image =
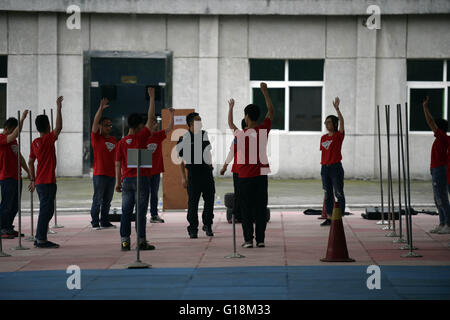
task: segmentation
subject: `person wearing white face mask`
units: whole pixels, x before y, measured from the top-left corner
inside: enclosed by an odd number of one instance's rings
[[[177,151],[182,160],[180,167],[183,187],[187,189],[188,197],[188,208],[187,219],[189,223],[187,230],[190,238],[194,239],[198,237],[198,207],[200,196],[202,196],[204,201],[204,208],[202,216],[203,228],[207,236],[213,236],[212,226],[214,216],[213,212],[215,191],[215,184],[212,172],[213,168],[211,162],[211,145],[206,131],[202,130],[202,126],[201,119],[198,113],[193,112],[187,115],[186,122],[189,127],[189,131],[184,134],[179,140],[177,144]],[[188,173],[186,178],[186,168]]]

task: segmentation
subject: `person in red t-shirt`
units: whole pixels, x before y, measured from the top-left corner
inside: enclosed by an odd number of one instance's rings
[[[22,189],[22,181],[18,177],[18,163],[17,154],[19,151],[16,139],[23,125],[23,123],[29,111],[25,110],[21,116],[20,127],[17,118],[10,118],[6,120],[3,127],[3,131],[0,135],[0,186],[1,192],[0,215],[0,231],[2,239],[10,239],[18,236],[18,232],[14,230],[13,222],[18,211],[19,197],[18,190],[20,182],[20,189]],[[20,158],[21,167],[30,175],[28,167],[21,153]]]
[[[103,110],[109,107],[107,98],[103,98],[100,103],[98,110],[94,117],[91,134],[91,142],[93,149],[94,158],[93,169],[93,177],[94,191],[93,200],[91,208],[91,224],[94,229],[107,228],[115,228],[117,227],[109,222],[109,212],[112,199],[114,194],[115,180],[115,152],[117,142],[115,137],[110,135],[112,128],[112,123],[110,119],[106,117],[102,117]],[[101,210],[101,217],[99,222],[99,216]]]
[[[333,105],[339,117],[332,115],[326,116],[325,125],[328,133],[322,136],[320,141],[321,161],[321,173],[323,189],[325,193],[325,209],[327,214],[327,218],[320,226],[327,226],[331,225],[331,219],[334,203],[334,195],[335,195],[339,203],[342,213],[345,211],[344,178],[344,170],[341,163],[342,157],[341,150],[343,141],[345,136],[344,123],[344,119],[339,108],[340,100],[337,96],[333,102]]]
[[[256,243],[257,247],[265,247],[265,233],[267,222],[268,186],[267,174],[269,173],[269,166],[266,152],[268,136],[271,128],[274,115],[274,108],[268,92],[266,83],[261,82],[260,87],[265,99],[266,105],[268,111],[262,124],[258,125],[258,120],[260,113],[260,107],[254,104],[250,104],[245,107],[244,111],[247,128],[240,132],[233,122],[233,117],[234,99],[229,100],[228,124],[230,128],[234,133],[237,138],[237,156],[239,183],[239,198],[242,210],[242,224],[244,239],[243,248],[253,248],[253,239],[256,238]],[[253,224],[255,222],[255,233]]]
[[[233,159],[233,164],[231,169],[233,176],[233,185],[234,189],[233,206],[232,214],[234,215],[236,222],[242,222],[242,216],[240,207],[239,196],[239,179],[238,170],[239,168],[237,162],[237,137],[235,136],[231,145],[230,150],[223,166],[220,172],[221,175],[224,175],[226,171],[229,164]],[[242,119],[241,126],[242,130],[245,130],[247,127],[245,120],[246,119]],[[227,221],[230,223],[232,221]],[[233,102],[234,104],[234,99]]]
[[[448,138],[447,134],[448,126],[448,122],[441,118],[434,120],[428,108],[429,101],[429,97],[427,96],[423,103],[423,108],[427,124],[433,132],[435,137],[432,147],[430,168],[432,179],[433,190],[435,203],[439,213],[439,225],[432,229],[429,233],[450,234],[450,205],[448,196],[447,179],[447,171],[448,157],[447,153],[448,147]]]
[[[115,164],[116,176],[116,183],[115,190],[122,193],[122,210],[120,226],[121,246],[122,251],[130,251],[131,218],[136,202],[137,178],[137,169],[127,167],[127,153],[128,149],[146,149],[148,139],[151,135],[151,125],[155,115],[155,89],[149,86],[148,91],[150,99],[147,121],[144,127],[144,118],[139,114],[135,113],[128,115],[128,124],[129,128],[128,135],[122,138],[117,145]],[[156,247],[148,243],[146,239],[146,214],[148,206],[149,192],[148,180],[143,175],[145,170],[140,168],[140,175],[141,177],[139,187],[140,194],[139,195],[139,225],[138,243],[140,250],[154,250]]]
[[[40,202],[40,207],[34,245],[38,248],[59,248],[59,245],[47,240],[48,227],[49,223],[53,216],[55,207],[54,206],[57,190],[55,170],[57,161],[56,159],[55,144],[62,129],[62,106],[63,96],[57,98],[57,113],[55,129],[50,132],[50,123],[47,115],[37,115],[35,122],[37,129],[41,136],[32,142],[29,158],[29,165],[31,176],[30,189],[33,190],[36,188]],[[34,163],[37,158],[38,163],[36,173]]]
[[[152,134],[147,143],[147,149],[153,151],[152,156],[152,168],[146,169],[144,171],[144,175],[147,176],[150,190],[150,212],[151,216],[150,221],[152,223],[164,223],[164,221],[158,214],[158,195],[161,173],[164,172],[164,167],[162,151],[162,143],[173,129],[174,123],[174,108],[169,108],[171,116],[169,127],[164,130],[156,131],[158,126],[156,119],[152,119]]]

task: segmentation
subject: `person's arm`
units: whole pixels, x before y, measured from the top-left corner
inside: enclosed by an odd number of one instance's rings
[[[233,111],[235,102],[233,98],[231,98],[228,102],[229,106],[228,119],[228,123],[229,127],[233,132],[237,130],[239,130],[238,129],[234,123],[233,118]]]
[[[274,108],[268,92],[267,85],[266,83],[262,82],[261,81],[260,86],[261,90],[264,96],[266,105],[268,110],[265,118],[267,118],[271,120],[272,122],[274,115]]]
[[[165,135],[167,135],[173,130],[174,124],[174,114],[175,110],[173,108],[169,108],[170,114],[170,122],[168,128],[165,129]]]
[[[27,116],[28,112],[28,110],[24,110],[24,111],[21,116],[20,123],[19,121],[19,126],[16,127],[11,134],[8,135],[6,139],[6,143],[8,144],[14,141],[18,136],[19,132],[23,131],[22,130],[23,124]]]
[[[30,175],[29,177],[30,179],[30,183],[28,188],[30,192],[33,192],[35,189],[35,168],[34,164],[35,162],[35,158],[29,158],[28,162],[28,166]]]
[[[116,192],[122,192],[121,175],[121,162],[119,161],[115,161],[115,170],[116,180],[116,184],[115,188]]]
[[[187,188],[187,181],[185,169],[185,165],[184,161],[181,161],[180,167],[181,173],[181,178],[182,184],[184,188]]]
[[[233,160],[234,156],[234,150],[230,149],[229,153],[228,154],[224,164],[221,170],[220,171],[220,175],[224,175],[224,174],[226,171],[229,164]]]
[[[423,108],[427,124],[435,134],[438,128],[431,113],[430,112],[428,107],[429,101],[429,96],[427,96],[425,100],[423,102]]]
[[[62,121],[62,114],[61,109],[62,111],[62,106],[63,96],[59,96],[57,100],[57,112],[56,123],[54,131],[54,134],[56,138],[58,137],[61,131],[63,126]]]
[[[147,121],[145,126],[150,130],[152,130],[151,126],[152,122],[152,121],[155,117],[155,88],[151,87],[148,87],[147,89],[149,96],[149,100],[150,100],[149,104],[148,115]]]
[[[100,105],[94,117],[92,128],[92,132],[96,134],[99,130],[99,122],[102,116],[102,114],[103,110],[109,107],[107,98],[102,98],[100,104]]]
[[[339,129],[338,129],[340,133],[343,133],[345,130],[344,123],[344,119],[341,112],[340,111],[339,107],[340,101],[339,97],[336,97],[334,101],[332,102],[335,109],[337,113],[339,121]]]
[[[27,173],[29,178],[31,178],[31,174],[28,166],[22,154],[20,154],[20,160],[21,168],[23,168]]]

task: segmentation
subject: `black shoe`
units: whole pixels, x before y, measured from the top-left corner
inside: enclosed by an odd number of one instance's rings
[[[100,227],[101,229],[116,228],[116,226],[109,222],[108,222],[104,224],[99,225],[101,226]]]
[[[47,241],[43,243],[38,243],[40,242],[35,241],[34,246],[37,248],[57,248],[61,247],[57,244],[50,241]]]
[[[331,224],[331,220],[330,219],[326,219],[325,221],[320,224],[320,226],[330,226]]]
[[[264,248],[265,246],[266,245],[262,242],[259,243],[258,242],[256,246],[260,248]]]
[[[100,227],[99,223],[91,223],[93,229],[99,229]]]
[[[194,231],[196,232],[190,230],[189,227],[187,229],[189,236],[191,239],[195,239],[198,238],[197,231]]]
[[[12,237],[17,237],[19,236],[19,232],[15,230],[8,230],[7,232],[8,234],[14,236]],[[21,233],[21,237],[24,237],[24,235],[25,234]]]
[[[150,223],[163,223],[165,222],[164,219],[163,219],[158,215],[154,216],[153,215],[150,219]]]
[[[214,234],[212,230],[211,226],[208,226],[204,225],[202,229],[202,230],[206,232],[206,235],[211,237],[215,235]]]
[[[130,251],[130,242],[128,241],[122,241],[121,244],[121,251]]]
[[[244,248],[253,248],[253,241],[249,241],[251,242],[244,242],[241,246]]]
[[[144,242],[143,242],[139,245],[139,249],[142,250],[155,250],[155,246],[154,246],[150,244],[146,241]]]

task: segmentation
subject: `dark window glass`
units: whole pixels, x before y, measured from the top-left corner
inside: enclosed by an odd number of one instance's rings
[[[443,60],[407,60],[407,81],[443,81]]]
[[[289,81],[323,81],[323,72],[324,60],[289,60]]]
[[[277,81],[275,80],[284,81],[284,76],[285,60],[263,59],[250,59],[250,80]]]
[[[410,131],[429,131],[431,130],[427,124],[425,118],[423,110],[422,103],[426,96],[430,96],[429,109],[434,118],[435,119],[443,117],[444,113],[444,89],[410,89]]]
[[[448,94],[447,109],[447,120],[450,120],[450,94]],[[450,92],[450,87],[448,87],[448,92]]]
[[[6,101],[7,103],[6,96],[6,84],[4,83],[0,83],[0,127],[3,127],[3,125],[6,120]]]
[[[272,124],[272,129],[277,129],[284,130],[285,128],[284,122],[285,108],[285,88],[269,88],[268,91],[272,101],[274,108],[274,118]],[[253,88],[253,103],[260,107],[260,112],[259,123],[262,123],[267,113],[267,109],[264,97],[261,92],[260,88]],[[236,119],[236,123],[241,122],[240,118],[238,122]]]
[[[322,87],[290,87],[290,100],[289,131],[321,131],[322,115]]]
[[[7,78],[7,56],[5,55],[0,55],[0,78]]]

